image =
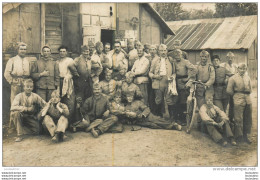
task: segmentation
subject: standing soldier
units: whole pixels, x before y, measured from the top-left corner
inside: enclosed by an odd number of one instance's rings
[[[234,108],[234,121],[235,125],[234,129],[234,134],[238,141],[241,141],[243,136],[244,141],[249,144],[251,144],[251,142],[248,138],[247,133],[248,135],[251,131],[252,121],[252,105],[250,97],[251,89],[251,82],[250,77],[246,74],[247,68],[246,64],[242,63],[241,62],[238,66],[238,73],[231,77],[229,80],[227,88],[227,93],[233,96]]]
[[[60,84],[59,69],[58,65],[53,59],[51,56],[51,50],[49,46],[43,46],[42,51],[43,55],[41,59],[36,62],[32,72],[32,76],[33,78],[36,82],[36,90],[37,94],[41,97],[47,102],[51,99],[51,94],[54,90],[58,88]]]
[[[141,91],[143,95],[144,99],[144,102],[147,106],[148,104],[148,91],[147,87],[149,82],[148,76],[150,64],[150,62],[144,55],[144,47],[142,46],[140,46],[138,50],[137,48],[139,59],[136,60],[133,66],[131,71],[133,72],[135,76],[134,83],[137,84]]]
[[[222,111],[226,112],[226,110],[229,100],[229,96],[226,92],[227,84],[228,77],[233,75],[225,68],[220,66],[220,59],[218,55],[214,55],[212,58],[212,62],[215,69],[215,82],[213,86],[214,88],[214,104],[219,107]]]
[[[72,58],[67,57],[67,47],[63,46],[62,46],[58,49],[59,51],[60,57],[57,61],[59,67],[60,77],[60,92],[61,102],[67,105],[70,113],[69,118],[68,118],[70,123],[74,114],[75,102],[75,94],[73,80],[73,76],[77,76],[78,77],[79,75],[74,65],[74,62]]]
[[[31,76],[31,70],[32,64],[28,61],[30,60],[26,57],[27,45],[21,41],[18,45],[18,55],[9,59],[6,65],[4,76],[9,84],[11,85],[11,93],[10,97],[11,103],[12,103],[15,96],[23,91],[23,81]]]
[[[75,58],[73,62],[77,71],[79,75],[78,77],[74,78],[74,86],[75,90],[76,98],[81,98],[83,102],[89,97],[92,95],[92,83],[90,73],[91,75],[91,62],[89,54],[89,47],[85,45],[84,44],[81,48],[81,54],[79,57]]]
[[[168,89],[169,81],[173,80],[174,71],[174,67],[172,63],[170,61],[167,56],[167,46],[163,44],[162,43],[159,47],[159,58],[153,61],[150,69],[149,76],[152,80],[152,87],[155,91],[155,103],[161,107],[158,111],[159,111],[158,114],[162,115],[165,111],[164,107],[165,107],[164,101],[165,102],[166,101],[168,108],[169,113],[172,120],[175,121],[173,118],[174,113],[174,109],[173,108],[177,100],[177,96],[168,93]]]
[[[184,111],[186,111],[186,105],[187,97],[189,96],[190,88],[192,85],[192,81],[196,80],[195,79],[196,72],[196,68],[190,61],[183,58],[182,55],[182,51],[178,49],[174,51],[174,59],[176,70],[176,78],[178,97],[178,102],[175,109],[175,118],[181,121],[182,124],[185,125],[185,118]]]
[[[128,69],[128,61],[125,57],[125,55],[122,51],[121,49],[121,45],[120,41],[115,41],[114,45],[114,49],[112,55],[112,62],[113,76],[117,76],[115,75],[118,74],[120,70],[120,68],[121,68],[125,67],[124,68]]]
[[[203,50],[200,54],[201,61],[200,62],[197,66],[196,80],[201,82],[204,84],[197,84],[196,93],[197,104],[199,108],[204,104],[206,103],[205,100],[205,96],[213,96],[214,92],[213,85],[215,81],[215,71],[213,66],[208,62],[209,60],[209,54],[207,51]],[[191,96],[193,90],[193,86],[191,92],[189,96]]]
[[[127,43],[128,51],[128,60],[129,58],[128,68],[129,72],[132,68],[132,67],[137,59],[138,59],[138,53],[136,48],[135,50],[135,46],[134,41],[133,39],[129,39]]]

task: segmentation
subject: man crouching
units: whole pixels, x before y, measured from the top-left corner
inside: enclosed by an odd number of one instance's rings
[[[40,126],[39,122],[37,118],[37,115],[44,106],[45,106],[46,102],[38,95],[34,93],[32,93],[33,87],[33,81],[30,79],[28,79],[23,82],[23,86],[24,92],[20,93],[16,95],[12,103],[11,108],[10,120],[11,124],[15,126],[17,133],[17,137],[14,141],[19,142],[23,140],[23,135],[28,134],[38,135],[40,132]]]
[[[66,137],[64,134],[68,126],[68,122],[69,110],[66,104],[61,103],[60,100],[59,91],[56,90],[52,92],[50,100],[42,110],[40,114],[43,118],[43,122],[42,123],[43,127],[47,129],[51,136],[53,142],[61,142]]]

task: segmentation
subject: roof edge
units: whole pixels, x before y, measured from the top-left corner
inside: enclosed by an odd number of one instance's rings
[[[153,7],[148,3],[141,3],[144,8],[150,13],[154,15],[154,17],[158,23],[162,25],[163,29],[162,27],[163,32],[164,30],[167,34],[171,35],[175,35],[175,32],[170,28],[166,22]]]

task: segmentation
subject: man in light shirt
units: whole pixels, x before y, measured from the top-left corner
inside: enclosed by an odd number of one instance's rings
[[[149,60],[144,56],[144,46],[141,46],[137,49],[139,58],[136,60],[133,66],[131,71],[133,72],[135,76],[134,83],[137,84],[141,91],[143,95],[144,99],[145,106],[146,105],[148,105],[148,91],[147,86],[149,82],[148,76],[150,64]]]
[[[174,123],[175,119],[173,119],[174,111],[173,107],[175,104],[177,100],[177,96],[173,96],[173,95],[168,93],[168,89],[169,81],[172,80],[174,73],[174,66],[167,56],[167,46],[163,44],[162,43],[159,47],[159,58],[153,61],[150,69],[149,76],[152,80],[152,87],[155,91],[155,102],[160,108],[160,115],[165,112],[164,105],[165,99],[168,106],[168,109],[170,117]]]
[[[11,104],[15,96],[23,91],[23,87],[22,85],[24,80],[30,77],[31,73],[31,69],[32,65],[29,61],[30,60],[26,57],[27,46],[25,43],[21,42],[18,45],[18,55],[9,59],[6,65],[4,76],[9,84],[11,85],[11,98],[10,96]]]

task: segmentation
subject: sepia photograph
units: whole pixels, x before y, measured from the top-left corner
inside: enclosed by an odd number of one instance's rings
[[[239,2],[235,3],[213,2],[196,2],[192,3],[172,2],[163,3],[155,2],[34,2],[2,2],[2,167],[166,167],[258,167],[258,2]]]

